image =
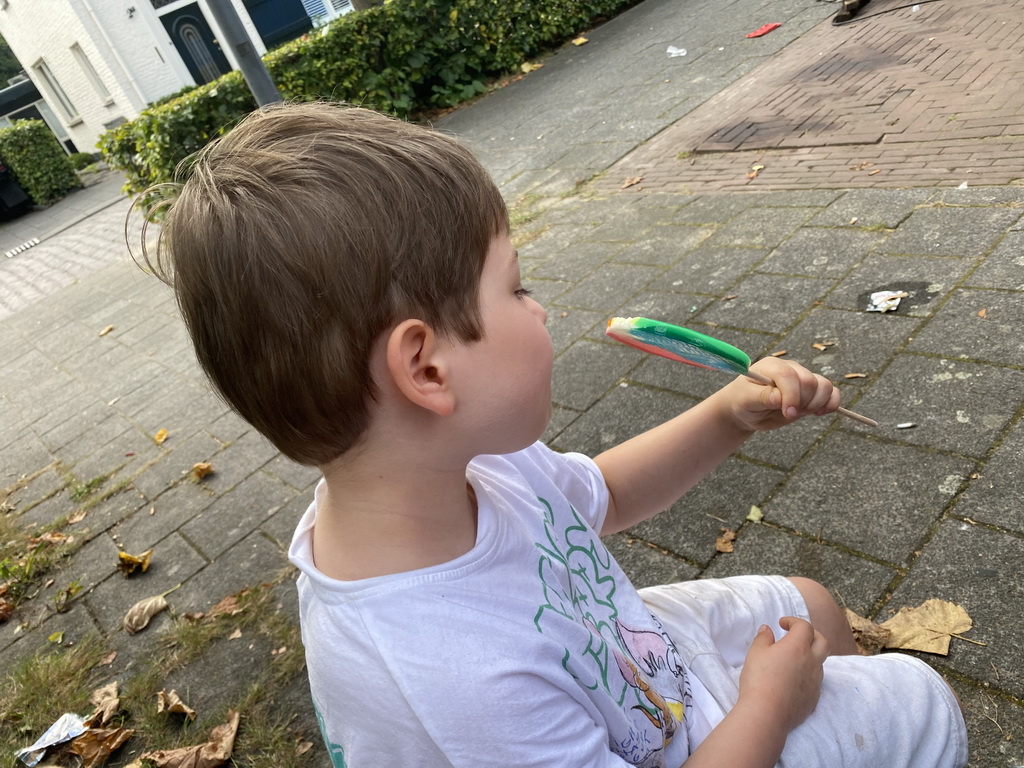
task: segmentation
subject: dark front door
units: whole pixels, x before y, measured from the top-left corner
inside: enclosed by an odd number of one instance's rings
[[[312,28],[312,22],[299,0],[244,0],[244,4],[266,47],[270,49],[282,43],[295,38]]]
[[[211,29],[196,2],[160,17],[169,35],[197,84],[207,83],[230,71],[231,67],[216,41]]]

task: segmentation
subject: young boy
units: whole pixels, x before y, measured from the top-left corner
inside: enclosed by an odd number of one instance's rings
[[[598,537],[632,526],[668,507],[758,430],[774,429],[809,414],[831,414],[839,405],[838,389],[800,366],[770,357],[754,365],[774,386],[739,377],[690,411],[595,458],[554,453],[538,442],[549,419],[552,352],[543,310],[523,288],[504,203],[492,180],[466,149],[444,135],[359,109],[306,103],[265,109],[201,152],[167,216],[154,268],[173,284],[201,364],[226,400],[288,457],[323,469],[315,500],[299,523],[289,554],[299,569],[301,620],[313,701],[334,766],[432,767],[757,766],[961,767],[966,761],[965,727],[951,690],[926,664],[907,656],[858,657],[842,614],[825,588],[804,578],[747,577],[634,590]]]

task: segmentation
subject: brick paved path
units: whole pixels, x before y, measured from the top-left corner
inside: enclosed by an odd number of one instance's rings
[[[1024,178],[1024,50],[1024,0],[960,3],[940,1],[883,13],[901,3],[875,1],[863,12],[864,19],[838,28],[826,20],[753,73],[725,90],[615,165],[601,183],[606,188],[618,188],[628,179],[642,177],[642,187],[667,191],[701,191],[747,188],[760,189],[943,186],[1020,183]]]

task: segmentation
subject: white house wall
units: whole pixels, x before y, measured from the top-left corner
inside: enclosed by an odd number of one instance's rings
[[[8,0],[5,9],[0,1],[0,33],[62,123],[79,151],[95,152],[97,139],[113,121],[134,119],[150,103],[195,83],[162,25],[159,16],[188,4],[193,0],[181,0],[156,11],[149,0]],[[69,118],[34,67],[42,58],[79,114]],[[267,51],[241,0],[232,1],[259,54]],[[78,44],[110,96],[100,94],[72,51],[74,44]],[[224,39],[204,0],[197,1],[217,39]],[[229,46],[221,47],[233,68],[239,65]]]

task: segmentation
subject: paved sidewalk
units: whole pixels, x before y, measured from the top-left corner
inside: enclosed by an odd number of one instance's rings
[[[717,145],[755,94],[774,93],[787,73],[807,69],[826,96],[847,70],[821,66],[821,41],[844,35],[832,59],[853,62],[886,34],[906,36],[908,23],[958,43],[962,62],[969,59],[962,4],[935,1],[836,30],[827,23],[835,5],[801,0],[648,0],[588,34],[589,42],[548,57],[541,69],[440,122],[475,148],[510,198],[535,213],[519,234],[529,286],[547,309],[556,352],[550,444],[591,454],[679,412],[724,383],[722,376],[643,356],[602,336],[608,316],[643,315],[694,326],[758,355],[782,351],[841,383],[846,405],[881,422],[876,430],[840,418],[808,419],[784,430],[755,437],[680,505],[607,543],[640,586],[669,580],[765,572],[805,575],[825,582],[852,610],[879,619],[931,597],[962,603],[975,623],[946,657],[923,657],[946,675],[966,708],[975,768],[1024,766],[1024,580],[1022,377],[1024,310],[1024,189],[1013,174],[960,186],[929,159],[896,187],[893,174],[845,171],[848,181],[804,169],[781,184],[767,158],[762,174],[747,180],[752,158],[806,157],[812,152],[837,151],[838,133],[820,130],[821,144],[790,149]],[[140,670],[173,620],[167,611],[135,637],[119,630],[122,615],[137,600],[182,585],[168,597],[173,615],[207,610],[225,596],[274,580],[285,566],[284,548],[318,476],[290,463],[230,412],[203,382],[167,289],[141,273],[124,255],[123,220],[128,203],[113,195],[104,209],[0,265],[0,483],[18,520],[41,526],[86,507],[85,517],[63,529],[84,544],[43,591],[0,628],[0,667],[7,670],[62,629],[67,643],[98,631],[118,654],[106,677],[124,681]],[[169,683],[205,712],[242,700],[249,680],[302,652],[256,635],[248,642],[217,641],[207,653],[176,671]],[[874,96],[916,64],[912,54],[870,60],[878,83],[850,89],[841,108],[864,123],[879,111]],[[973,3],[973,18],[992,17],[972,39],[992,57],[1015,42],[999,31],[1019,21],[1020,0]],[[310,764],[326,764],[302,675],[297,674],[279,703],[301,739],[314,741]],[[1018,138],[1007,106],[1005,122],[956,141],[987,142],[999,131],[991,168],[1011,167]],[[134,554],[153,547],[150,571],[126,580],[115,570],[119,547]],[[866,313],[868,295],[882,288],[907,292],[897,312]],[[287,578],[273,589],[273,606],[294,622],[295,600]],[[73,579],[84,587],[64,613],[54,613],[52,598]],[[734,553],[717,553],[714,541],[724,527],[738,532]],[[922,66],[915,90],[947,87],[936,71]],[[215,473],[196,484],[187,477],[195,462],[211,462]],[[784,99],[757,101],[780,121],[790,115]],[[943,137],[910,136],[901,149],[932,148]],[[30,286],[15,296],[7,279],[17,266]],[[770,20],[783,26],[761,39],[743,36]],[[877,166],[895,172],[906,161],[893,154]],[[988,80],[992,87],[1017,81],[1013,74]],[[117,764],[129,763],[135,747],[129,741]],[[746,519],[752,505],[762,508],[763,522]],[[686,56],[668,57],[669,45],[688,49]],[[899,3],[873,0],[871,12]],[[683,145],[698,159],[677,159]]]

